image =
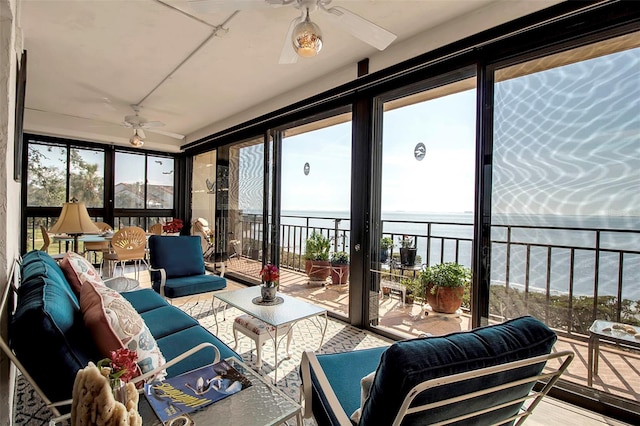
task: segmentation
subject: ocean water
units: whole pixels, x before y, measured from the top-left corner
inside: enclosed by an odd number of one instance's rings
[[[492,216],[492,229],[491,280],[493,284],[505,284],[508,275],[509,286],[523,289],[528,276],[530,291],[545,292],[548,273],[551,294],[568,294],[571,274],[573,276],[573,292],[575,296],[617,296],[620,280],[623,299],[640,300],[640,217],[524,215],[504,214]],[[393,234],[396,254],[402,234],[417,235],[418,256],[426,263],[427,251],[427,235],[431,235],[430,264],[456,260],[467,267],[471,265],[473,229],[473,214],[469,212],[461,213],[430,213],[384,212],[382,216],[384,235]],[[348,248],[351,243],[348,238],[350,225],[348,212],[325,211],[321,212],[287,211],[282,213],[282,224],[305,226],[309,217],[309,227],[334,230],[336,225],[335,218],[339,218],[338,229],[346,231]],[[507,273],[507,238],[511,243],[509,257],[509,267]],[[571,247],[574,255],[573,274],[571,272]],[[600,257],[596,260],[595,249],[599,245]],[[596,264],[598,272],[596,293]],[[431,222],[430,230],[426,222]]]

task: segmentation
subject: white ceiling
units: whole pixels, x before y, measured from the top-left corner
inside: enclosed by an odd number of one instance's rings
[[[25,131],[122,145],[126,145],[133,131],[120,125],[126,115],[134,114],[130,106],[143,100],[141,116],[166,123],[162,130],[187,135],[184,141],[148,132],[145,148],[176,152],[185,143],[349,81],[356,77],[356,63],[364,58],[371,58],[370,71],[375,71],[429,50],[558,2],[554,0],[499,1],[491,0],[432,0],[412,1],[390,0],[333,1],[330,6],[343,6],[399,36],[383,53],[331,24],[320,10],[310,16],[324,31],[324,48],[316,58],[300,58],[295,65],[279,65],[278,61],[289,24],[300,13],[291,6],[274,8],[261,0],[211,1],[206,14],[196,13],[187,0],[163,0],[167,4],[193,15],[195,19],[154,0],[22,0],[20,19],[28,61]],[[166,80],[161,82],[228,18],[239,10],[225,26]]]

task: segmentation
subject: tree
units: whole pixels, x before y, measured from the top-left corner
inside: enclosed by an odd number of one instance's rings
[[[102,207],[104,196],[104,177],[97,174],[98,168],[98,164],[92,164],[87,162],[81,157],[78,149],[71,149],[70,153],[71,171],[69,182],[70,189],[69,196],[74,197],[85,203],[87,207]]]
[[[27,204],[31,206],[61,206],[66,200],[66,166],[64,169],[60,167],[44,164],[51,163],[53,159],[46,156],[42,146],[30,145],[28,152],[27,196]],[[64,165],[66,161],[65,157],[57,160]],[[53,147],[49,146],[46,152],[53,153]]]

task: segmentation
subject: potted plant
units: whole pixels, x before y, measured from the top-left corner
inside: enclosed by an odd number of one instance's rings
[[[393,245],[393,240],[389,237],[382,237],[380,241],[380,255],[379,260],[382,264],[388,260],[389,250]]]
[[[425,289],[426,297],[428,303],[435,312],[448,313],[454,313],[460,308],[462,301],[465,289],[469,288],[471,279],[471,270],[455,262],[450,262],[427,267],[420,275],[420,279]]]
[[[331,264],[331,276],[332,284],[345,284],[348,282],[349,274],[349,254],[344,251],[339,251],[331,254],[330,262]]]
[[[260,272],[261,280],[262,278],[261,294],[263,302],[271,302],[275,300],[278,286],[279,284],[279,270],[277,266],[270,264],[266,264]]]
[[[305,243],[305,270],[311,281],[325,281],[328,276],[330,275],[331,265],[329,261],[329,251],[331,246],[329,238],[314,230]]]
[[[404,299],[405,304],[413,304],[416,298],[421,298],[421,287],[422,289],[421,281],[417,278],[401,278],[400,284],[405,287],[405,301]]]
[[[411,237],[407,235],[403,235],[400,241],[400,259],[402,265],[410,266],[414,266],[415,264],[417,249],[415,245],[415,238]]]

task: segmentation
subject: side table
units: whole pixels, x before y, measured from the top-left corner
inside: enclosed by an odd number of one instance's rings
[[[640,338],[635,336],[640,335],[640,327],[636,327],[603,320],[595,320],[589,329],[588,364],[588,386],[592,386],[593,375],[598,373],[599,346],[600,340],[623,344],[637,348],[640,348]],[[613,328],[623,326],[635,330],[635,333],[629,333],[620,328]]]
[[[137,290],[140,288],[140,284],[138,280],[133,279],[121,276],[105,279],[104,284],[109,288],[114,290],[120,293],[125,292]]]

